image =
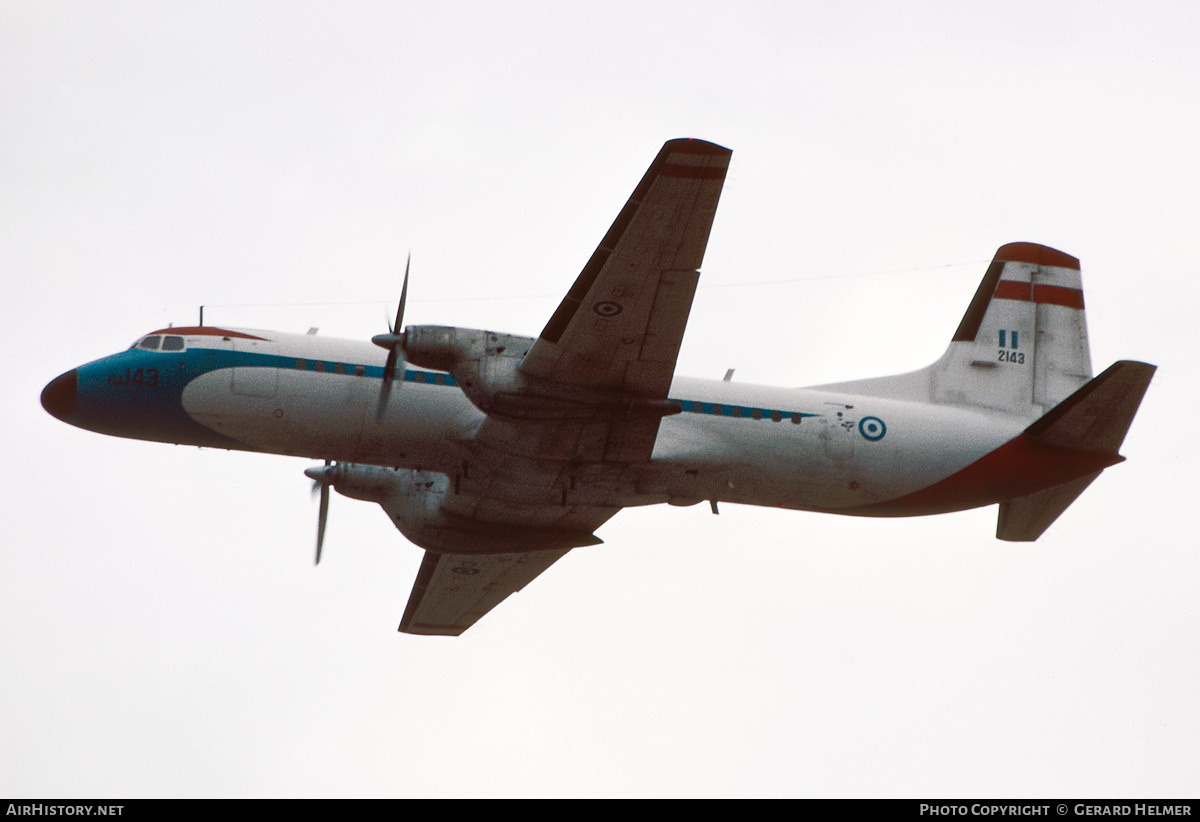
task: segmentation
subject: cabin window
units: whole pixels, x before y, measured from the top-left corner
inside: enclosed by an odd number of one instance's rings
[[[791,422],[794,424],[799,425],[803,419],[802,414],[798,413],[791,413]]]
[[[751,415],[754,420],[762,420],[762,409],[755,408],[751,410]]]
[[[339,362],[334,365],[334,372],[337,374],[345,374],[345,364]]]
[[[318,372],[325,372],[325,361],[314,361],[314,370]]]
[[[355,376],[359,376],[360,377],[365,375],[365,367],[362,365],[355,365],[353,371]]]
[[[771,413],[771,417],[772,421],[776,422],[780,422],[782,419],[782,412],[778,410],[773,410]]]

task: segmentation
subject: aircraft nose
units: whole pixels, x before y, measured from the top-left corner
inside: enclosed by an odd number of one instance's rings
[[[78,382],[78,375],[77,370],[73,369],[56,378],[47,385],[41,394],[41,403],[47,412],[59,419],[65,421],[67,416],[72,413],[75,407]]]

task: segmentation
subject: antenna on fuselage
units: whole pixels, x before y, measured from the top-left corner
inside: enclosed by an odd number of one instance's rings
[[[202,327],[204,326],[204,305],[199,305],[199,326]]]

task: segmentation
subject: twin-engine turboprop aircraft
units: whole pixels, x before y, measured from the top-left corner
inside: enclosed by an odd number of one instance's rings
[[[159,329],[141,338],[130,349],[68,371],[45,387],[41,402],[54,417],[86,429],[123,437],[310,457],[326,463],[305,472],[322,487],[317,559],[324,533],[329,490],[380,504],[406,538],[426,551],[399,628],[408,633],[458,635],[573,548],[601,543],[594,531],[625,506],[730,502],[865,516],[913,516],[999,504],[998,539],[1035,540],[1105,468],[1122,460],[1120,446],[1155,370],[1150,364],[1121,360],[1093,378],[1078,259],[1044,246],[1017,242],[1000,247],[941,359],[909,374],[799,389],[675,377],[674,369],[731,152],[707,141],[675,140],[666,143],[538,338],[454,327],[402,325],[408,270],[394,328],[371,342],[208,326]]]

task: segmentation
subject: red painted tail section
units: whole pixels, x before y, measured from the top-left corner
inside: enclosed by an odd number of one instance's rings
[[[1022,436],[1046,446],[1068,450],[1072,453],[1104,456],[1116,461],[1123,459],[1118,452],[1156,369],[1145,363],[1121,360],[1077,391],[1028,428]],[[1009,541],[1031,541],[1037,539],[1098,475],[1096,472],[1000,504],[996,538]]]
[[[954,474],[926,488],[897,499],[856,509],[851,513],[868,516],[915,516],[947,512],[1000,503],[997,538],[1021,542],[1036,539],[1105,468],[1124,460],[1118,451],[1156,368],[1141,362],[1121,361],[1093,379],[1012,440]]]

